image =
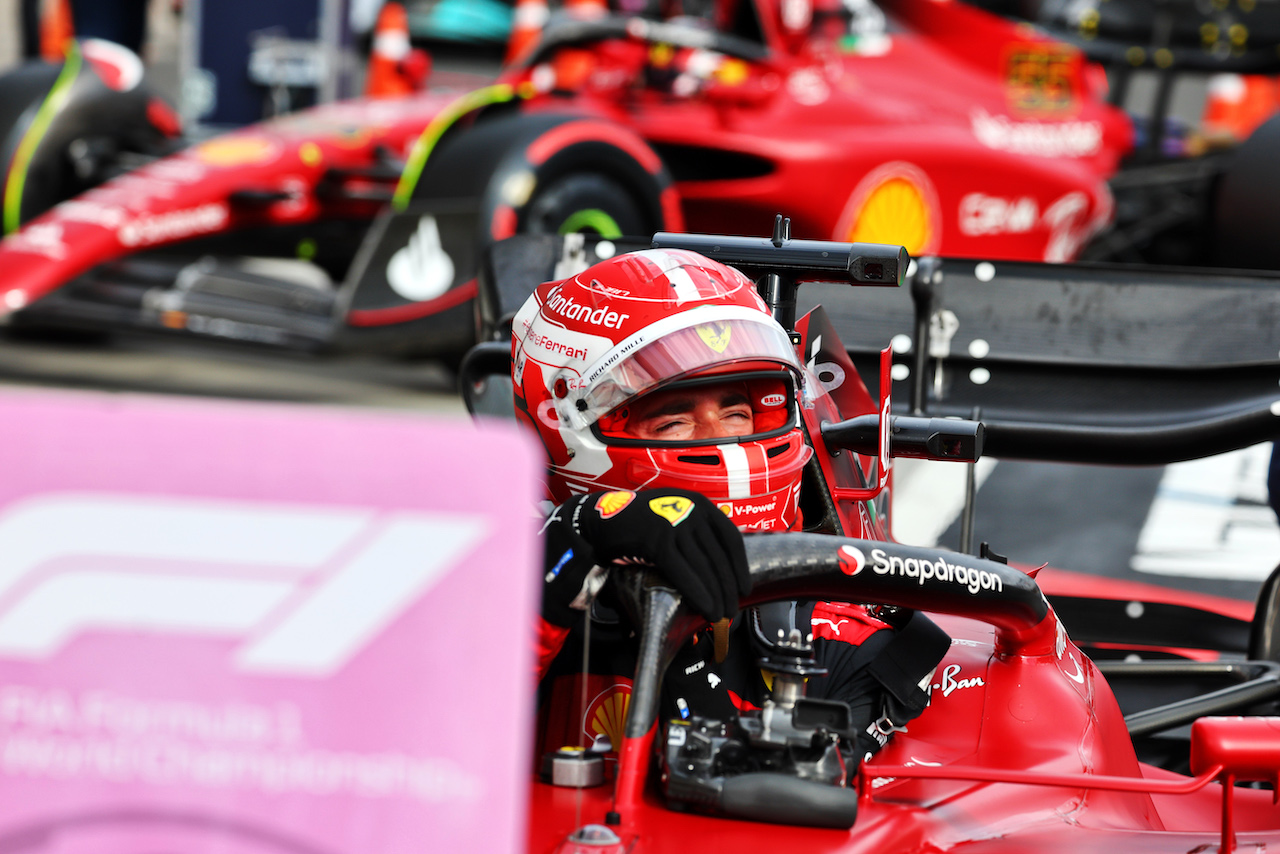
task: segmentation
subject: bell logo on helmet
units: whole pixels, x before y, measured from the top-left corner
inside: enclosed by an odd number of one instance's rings
[[[596,502],[596,509],[602,519],[608,519],[618,514],[630,504],[635,497],[635,493],[630,491],[616,491],[603,494]]]
[[[857,575],[866,565],[866,559],[861,550],[853,546],[845,545],[840,547],[837,555],[840,569],[845,574],[851,576]]]
[[[705,344],[717,353],[724,353],[729,345],[732,329],[727,323],[713,323],[696,326],[696,331]]]
[[[696,511],[685,490],[702,493],[740,530],[786,530],[796,523],[799,513],[795,494],[812,451],[794,414],[794,387],[801,369],[788,334],[770,315],[749,279],[730,267],[691,252],[650,250],[615,255],[568,279],[542,282],[519,310],[512,323],[513,381],[520,385],[514,397],[522,421],[537,431],[550,461],[546,481],[549,497],[560,504],[585,492],[656,490],[617,513],[653,513],[674,526]],[[731,444],[716,438],[669,446],[665,440],[630,435],[635,404],[642,396],[668,388],[689,379],[700,393],[730,383],[762,418]],[[583,506],[592,515],[614,509],[596,498]],[[716,465],[691,464],[681,457],[715,458]],[[663,499],[645,509],[644,505],[657,495]]]
[[[692,500],[683,496],[674,495],[660,497],[650,500],[649,507],[654,513],[668,520],[673,527],[677,525],[690,515],[694,505]]]

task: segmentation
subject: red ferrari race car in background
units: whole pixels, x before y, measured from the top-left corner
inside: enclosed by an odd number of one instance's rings
[[[518,232],[592,232],[610,237],[685,229],[749,234],[778,210],[788,210],[800,235],[846,240],[895,240],[915,253],[1066,262],[1112,216],[1108,182],[1133,140],[1129,118],[1103,100],[1104,81],[1076,50],[964,4],[894,0],[885,14],[873,4],[745,2],[716,4],[708,18],[564,17],[550,24],[532,51],[489,85],[469,91],[438,89],[403,99],[338,103],[290,115],[182,148],[165,111],[144,95],[132,64],[98,45],[85,45],[62,65],[22,68],[0,81],[10,119],[0,126],[6,239],[0,245],[0,302],[14,323],[147,328],[292,346],[365,348],[433,355],[461,353],[474,337],[470,302],[478,249],[489,242]]]
[[[806,532],[747,536],[753,586],[744,607],[776,600],[831,599],[926,610],[952,635],[952,648],[934,674],[931,705],[847,780],[831,766],[847,721],[833,705],[800,697],[809,650],[803,640],[756,633],[756,644],[775,678],[773,702],[730,719],[658,720],[657,702],[665,669],[678,649],[702,624],[659,579],[617,571],[609,581],[635,626],[640,657],[622,717],[597,714],[599,696],[582,709],[583,745],[548,757],[532,787],[528,849],[534,852],[759,850],[858,851],[1256,851],[1280,844],[1280,746],[1277,575],[1265,585],[1257,607],[1010,565],[985,543],[971,554],[902,545],[886,538],[893,458],[974,461],[980,456],[1095,462],[1158,463],[1216,453],[1280,435],[1274,330],[1262,365],[1251,348],[1235,363],[1248,380],[1208,399],[1193,380],[1178,412],[1151,412],[1142,423],[1124,415],[1043,410],[999,398],[1016,383],[1064,369],[1034,358],[1008,359],[1012,347],[993,337],[991,371],[1002,379],[983,420],[948,417],[948,402],[926,386],[949,385],[971,356],[941,351],[938,330],[926,331],[907,412],[892,404],[893,354],[886,348],[872,373],[860,373],[821,307],[796,320],[797,290],[856,286],[860,302],[892,297],[905,280],[918,295],[924,324],[944,304],[964,313],[977,304],[943,291],[938,265],[922,262],[909,278],[899,247],[789,239],[781,220],[772,240],[721,235],[657,234],[653,247],[691,249],[737,266],[754,278],[776,318],[794,333],[814,397],[801,416],[815,451],[801,494]],[[494,245],[490,266],[504,270],[480,303],[495,331],[511,313],[511,298],[554,276],[559,237],[522,236]],[[463,388],[473,409],[483,401],[485,375],[509,370],[510,344],[498,339],[475,347],[462,362]],[[1242,285],[1222,300],[1208,338],[1220,345],[1259,310]],[[1213,290],[1188,281],[1131,286],[1143,298],[1160,289],[1176,310],[1213,302]],[[1136,353],[1124,381],[1154,383],[1174,379]],[[1081,283],[1060,304],[1042,299],[1041,330],[1054,328],[1052,313],[1079,301]],[[1018,281],[1035,289],[1035,274],[1055,267],[1015,263]],[[1009,334],[1021,336],[1032,323],[1019,315]],[[978,277],[978,302],[997,294]],[[1110,329],[1102,328],[1094,344],[1110,342]]]
[[[1135,113],[1136,147],[1111,185],[1118,201],[1115,220],[1081,258],[1270,269],[1280,268],[1280,254],[1273,227],[1280,195],[1280,168],[1275,153],[1280,136],[1276,82],[1280,71],[1280,10],[1272,3],[1200,3],[1193,0],[1119,0],[1072,2],[1053,0],[970,0],[973,4],[1021,20],[1084,52],[1089,61],[1107,69],[1110,84],[1107,99]]]

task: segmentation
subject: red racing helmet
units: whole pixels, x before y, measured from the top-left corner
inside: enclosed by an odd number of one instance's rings
[[[685,488],[707,495],[743,530],[785,530],[798,525],[798,498],[803,467],[813,453],[802,436],[798,410],[803,372],[787,332],[772,318],[751,281],[737,270],[685,250],[644,250],[602,261],[572,278],[540,285],[516,315],[513,326],[512,374],[517,417],[536,431],[547,451],[549,496],[559,504],[575,494],[622,489]],[[627,418],[636,401],[657,391],[712,383],[734,386],[751,402],[753,428],[749,435],[682,441],[643,440],[627,433]]]

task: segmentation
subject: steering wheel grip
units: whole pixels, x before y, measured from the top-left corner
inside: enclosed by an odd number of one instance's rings
[[[764,772],[752,772],[725,778],[721,781],[718,806],[725,815],[746,820],[847,830],[853,826],[857,816],[858,794],[855,789],[838,787],[786,775]]]

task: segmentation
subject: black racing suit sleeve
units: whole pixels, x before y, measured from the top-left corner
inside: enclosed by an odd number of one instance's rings
[[[814,640],[814,655],[819,665],[827,669],[827,674],[810,680],[806,692],[809,697],[844,701],[851,707],[853,727],[860,733],[860,753],[874,753],[884,742],[867,732],[880,720],[882,730],[903,726],[921,714],[929,703],[928,680],[950,647],[950,637],[922,613],[908,611],[893,628],[879,629],[858,645],[821,637]]]

